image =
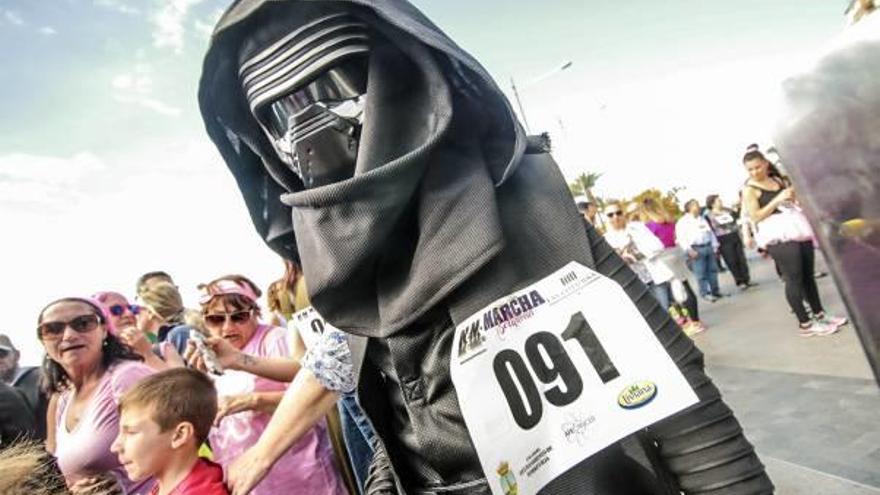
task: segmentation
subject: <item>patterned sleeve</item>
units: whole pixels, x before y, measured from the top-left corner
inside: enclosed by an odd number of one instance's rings
[[[319,382],[327,389],[344,393],[352,392],[356,386],[352,359],[346,335],[337,329],[328,326],[320,339],[315,342],[312,347],[307,350],[301,361],[302,367],[312,372]]]

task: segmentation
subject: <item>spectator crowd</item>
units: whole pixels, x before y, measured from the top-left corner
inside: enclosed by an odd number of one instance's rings
[[[11,474],[0,481],[0,493],[23,493],[30,486],[40,486],[46,493],[203,494],[247,493],[362,494],[376,450],[376,436],[353,394],[357,384],[345,335],[311,316],[321,331],[302,330],[310,305],[304,276],[296,263],[285,261],[284,275],[267,287],[265,303],[261,304],[262,290],[245,275],[223,275],[200,286],[199,308],[186,308],[173,277],[162,271],[147,272],[136,281],[133,300],[112,289],[49,301],[36,317],[36,337],[46,351],[42,367],[20,367],[20,353],[10,335],[0,335],[0,469]],[[579,209],[689,336],[705,331],[698,304],[735,296],[719,290],[719,271],[727,271],[740,292],[754,287],[744,249],[755,247],[773,259],[785,287],[785,299],[797,320],[800,337],[832,336],[847,320],[825,313],[815,284],[814,243],[789,180],[755,147],[749,147],[742,160],[749,177],[742,186],[741,201],[728,209],[717,195],[685,202],[680,216],[656,199],[578,203]]]

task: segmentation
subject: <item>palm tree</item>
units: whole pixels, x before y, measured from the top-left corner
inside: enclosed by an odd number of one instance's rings
[[[587,173],[582,173],[576,177],[576,179],[568,185],[573,195],[580,195],[582,194],[586,196],[588,201],[598,205],[597,201],[592,191],[596,184],[597,180],[601,177],[602,173],[592,172]]]

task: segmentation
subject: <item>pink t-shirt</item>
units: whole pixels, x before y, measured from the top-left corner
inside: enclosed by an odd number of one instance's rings
[[[326,427],[322,421],[310,430],[290,449],[280,457],[268,474],[250,493],[254,495],[271,495],[283,493],[310,495],[343,495],[347,492],[335,468],[332,448],[326,433]],[[268,424],[272,415],[261,412],[246,411],[224,417],[218,426],[212,429],[209,438],[215,461],[225,469],[245,451],[256,443]],[[222,375],[213,378],[219,396],[235,395],[256,392],[285,391],[288,384],[261,378],[246,372],[228,370]],[[286,332],[283,328],[260,325],[242,351],[253,356],[266,357],[290,357],[290,352]]]
[[[76,391],[65,392],[60,397],[56,414],[56,447],[55,456],[68,484],[74,483],[81,478],[109,473],[114,475],[126,494],[147,494],[153,485],[153,480],[149,479],[136,483],[129,480],[116,455],[111,452],[110,448],[118,433],[118,401],[121,396],[143,378],[153,373],[153,369],[140,362],[124,360],[114,364],[105,373],[89,403],[86,405],[78,424],[69,432],[65,425],[69,406]]]
[[[644,223],[653,234],[659,238],[665,248],[673,247],[676,245],[675,232],[675,223],[659,223],[652,221]]]

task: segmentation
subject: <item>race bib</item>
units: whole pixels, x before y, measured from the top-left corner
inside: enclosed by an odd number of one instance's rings
[[[730,224],[735,222],[731,214],[727,213],[723,213],[721,214],[716,216],[715,218],[716,222],[720,225],[725,225]]]
[[[697,397],[628,296],[617,283],[574,261],[564,268],[529,286],[494,302],[456,327],[450,368],[461,410],[494,495],[532,494],[580,462],[613,443],[697,402]]]
[[[329,328],[335,328],[329,326],[317,311],[311,305],[309,307],[294,314],[291,318],[291,323],[293,327],[300,335],[307,349],[312,349],[316,342],[320,341],[325,331]]]

